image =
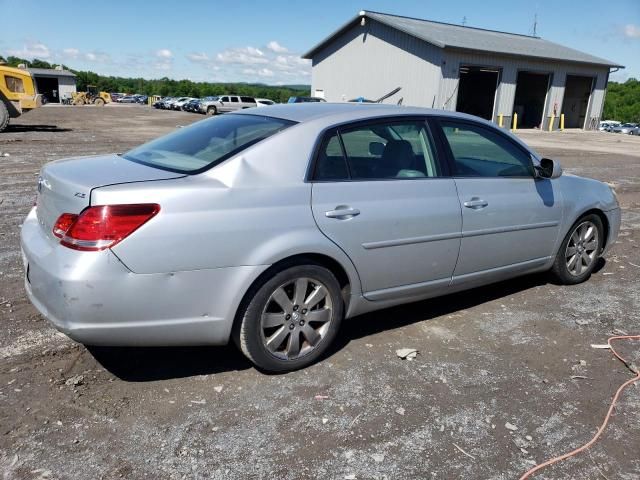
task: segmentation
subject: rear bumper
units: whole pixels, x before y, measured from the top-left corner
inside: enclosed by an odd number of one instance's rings
[[[92,345],[131,346],[208,345],[224,344],[228,342],[236,310],[246,289],[268,266],[247,266],[152,274],[134,274],[109,250],[97,252],[81,252],[62,247],[46,235],[37,220],[34,208],[22,227],[21,242],[25,267],[25,287],[31,302],[57,329],[79,342]]]
[[[609,226],[609,230],[607,239],[604,250],[602,254],[603,255],[607,254],[612,246],[617,240],[621,224],[621,208],[616,208],[605,212]]]

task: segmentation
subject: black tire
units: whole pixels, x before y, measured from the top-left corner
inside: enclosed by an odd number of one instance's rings
[[[319,265],[308,264],[286,267],[273,273],[251,289],[239,309],[233,334],[233,340],[247,358],[262,370],[273,372],[284,372],[296,370],[314,363],[326,350],[333,341],[338,331],[344,312],[344,304],[339,283],[333,274],[327,269]],[[316,307],[310,305],[309,310],[293,307],[299,313],[298,318],[293,312],[281,326],[275,326],[270,330],[263,326],[262,321],[263,314],[274,305],[272,296],[277,290],[286,289],[286,285],[295,283],[297,279],[310,281],[308,285],[303,298],[311,299],[314,288],[324,287],[327,294]],[[314,308],[318,312],[328,309],[328,322],[322,323],[316,332],[323,331],[315,345],[311,345],[304,332],[304,328],[313,328],[311,317]],[[278,333],[285,335],[280,342],[283,351],[271,351],[267,346],[266,331],[271,331],[269,340],[279,337]],[[294,332],[300,345],[297,358],[285,358],[289,353],[291,338]],[[294,305],[296,296],[295,291],[288,298]],[[302,319],[298,329],[296,318]],[[305,317],[309,323],[303,327]],[[274,315],[285,315],[287,311],[283,309],[283,313]],[[275,348],[279,347],[274,343]]]
[[[582,217],[575,222],[569,230],[560,247],[553,265],[551,271],[556,278],[561,284],[570,285],[581,283],[588,279],[596,265],[604,244],[604,228],[601,218],[595,214],[590,214]],[[589,222],[596,227],[597,233],[595,252],[595,256],[589,264],[584,266],[584,269],[577,274],[570,271],[567,258],[569,258],[567,248],[575,232],[582,226]],[[583,262],[580,258],[578,261]]]
[[[104,106],[105,104],[105,103],[104,99],[100,98],[96,98],[94,101],[94,104],[97,106]]]
[[[10,119],[8,110],[4,102],[5,101],[0,100],[0,132],[4,131],[7,127],[9,123],[9,119]]]
[[[211,106],[207,108],[206,114],[209,115],[216,115],[217,113],[217,109],[215,106]]]

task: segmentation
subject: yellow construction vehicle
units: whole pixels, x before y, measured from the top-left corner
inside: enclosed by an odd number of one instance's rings
[[[98,92],[97,87],[88,84],[86,92],[76,92],[72,93],[72,99],[71,103],[74,105],[80,105],[93,104],[99,106],[103,106],[108,103],[112,101],[109,93],[105,92]]]
[[[9,67],[4,64],[0,63],[0,133],[8,126],[10,118],[16,118],[25,113],[42,105],[42,95],[37,94],[35,82],[32,76],[26,69]]]

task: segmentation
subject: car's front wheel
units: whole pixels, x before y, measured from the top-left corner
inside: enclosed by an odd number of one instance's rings
[[[297,265],[282,270],[265,279],[261,285],[253,289],[239,311],[238,323],[234,331],[234,340],[245,355],[257,366],[267,371],[280,372],[295,370],[311,364],[324,353],[335,337],[342,319],[344,306],[339,283],[333,274],[327,269],[318,265]]]
[[[576,284],[585,281],[591,274],[597,263],[604,241],[604,230],[602,221],[598,215],[591,214],[582,217],[572,226],[562,243],[556,257],[552,270],[557,279],[564,284]]]

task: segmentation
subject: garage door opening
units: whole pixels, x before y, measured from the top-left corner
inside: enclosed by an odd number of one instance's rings
[[[518,72],[514,105],[514,112],[518,114],[518,128],[542,128],[544,108],[551,75],[531,72]]]
[[[499,71],[494,69],[466,66],[461,66],[459,73],[459,91],[456,106],[457,111],[477,116],[489,120],[493,119],[494,106],[499,76]]]
[[[59,84],[57,78],[45,77],[35,77],[38,92],[46,97],[46,101],[49,103],[60,103],[59,92]]]
[[[566,79],[566,83],[562,111],[565,116],[565,128],[584,128],[593,85],[593,78],[589,77],[568,75]]]

